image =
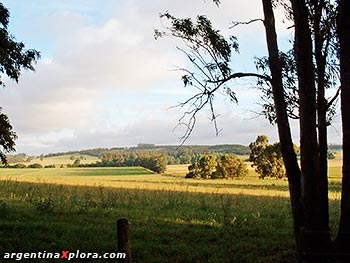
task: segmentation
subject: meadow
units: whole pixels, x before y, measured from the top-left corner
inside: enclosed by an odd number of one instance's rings
[[[252,169],[246,178],[235,180],[196,180],[183,178],[187,170],[187,166],[169,166],[163,175],[153,174],[141,168],[62,168],[40,169],[0,169],[0,234],[2,238],[0,245],[1,253],[18,251],[25,252],[43,251],[58,252],[64,250],[106,253],[116,251],[116,219],[127,218],[131,223],[130,230],[133,262],[297,262],[295,254],[287,183],[285,180],[260,180]],[[336,227],[339,216],[340,182],[340,169],[337,159],[330,163],[330,203],[331,225],[333,235],[337,231]],[[111,262],[95,259],[89,262]],[[47,259],[34,262],[49,262]]]

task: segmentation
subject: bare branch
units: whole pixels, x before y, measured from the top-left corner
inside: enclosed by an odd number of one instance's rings
[[[331,106],[339,96],[341,91],[341,85],[337,90],[336,94],[335,94],[331,100],[327,103],[327,109],[331,107]]]
[[[257,22],[259,21],[264,23],[264,20],[262,19],[251,19],[253,20],[242,22],[234,21],[232,22],[232,26],[228,27],[231,29],[239,25],[248,25],[252,23]]]
[[[223,83],[228,81],[232,79],[238,78],[249,77],[255,77],[260,78],[268,82],[271,82],[271,78],[268,76],[260,74],[254,73],[248,73],[239,72],[232,74],[229,76],[223,79],[221,79],[210,83]],[[209,80],[208,82],[210,82]]]

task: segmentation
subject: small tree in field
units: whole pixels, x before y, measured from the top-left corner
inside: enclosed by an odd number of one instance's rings
[[[268,144],[268,137],[264,135],[259,135],[255,142],[250,143],[249,147],[251,151],[250,157],[250,161],[253,163],[251,167],[255,167],[255,171],[259,174],[259,178],[263,179],[267,177],[274,177],[278,179],[285,177],[285,170],[282,155],[280,149],[280,143]]]
[[[216,171],[213,173],[212,178],[224,178],[228,179],[229,178],[233,178],[244,177],[248,172],[247,166],[244,162],[244,161],[233,155],[225,154],[219,158],[218,163],[217,161]]]
[[[189,172],[186,176],[186,178],[199,178],[208,179],[212,178],[212,176],[216,169],[217,163],[217,156],[213,154],[209,154],[211,155],[205,155],[201,157],[198,161],[192,164],[188,167]]]
[[[199,161],[199,165],[201,176],[201,177],[206,179],[211,178],[212,175],[216,168],[217,162],[217,156],[215,155],[204,155]]]
[[[227,178],[225,179],[231,178],[242,177],[246,175],[248,171],[246,165],[242,160],[237,157],[233,155],[226,154],[222,156],[218,157],[217,155],[211,154],[202,156],[197,162],[195,162],[188,167],[189,172],[186,176],[186,178],[195,178],[212,179]]]
[[[201,177],[200,172],[199,163],[197,162],[195,162],[188,167],[189,172],[187,173],[185,178],[199,178]]]

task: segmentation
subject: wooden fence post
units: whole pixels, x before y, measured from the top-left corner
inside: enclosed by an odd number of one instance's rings
[[[127,254],[125,259],[121,259],[120,262],[127,263],[131,263],[131,249],[129,233],[129,223],[127,219],[119,219],[117,222],[117,239],[118,249],[118,253],[123,253]]]

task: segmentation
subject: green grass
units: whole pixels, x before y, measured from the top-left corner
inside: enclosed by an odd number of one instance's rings
[[[21,169],[5,168],[0,168],[0,176],[17,177],[26,177],[30,178],[30,176],[42,176],[47,178],[59,176],[63,177],[70,176],[68,177],[77,176],[119,176],[142,175],[149,175],[153,173],[141,167],[107,167],[105,168],[38,168],[25,168]]]
[[[44,184],[22,183],[10,181],[1,181],[0,186],[1,213],[0,232],[3,241],[0,245],[0,252],[26,251],[24,252],[45,251],[55,252],[68,249],[72,251],[78,250],[88,252],[92,251],[101,253],[116,251],[115,221],[120,218],[128,218],[131,223],[131,235],[133,262],[295,262],[294,249],[288,200],[284,198],[252,197],[239,195],[225,195],[193,193],[183,193],[166,191],[111,189],[100,187],[81,187]],[[93,262],[109,262],[94,260]]]

